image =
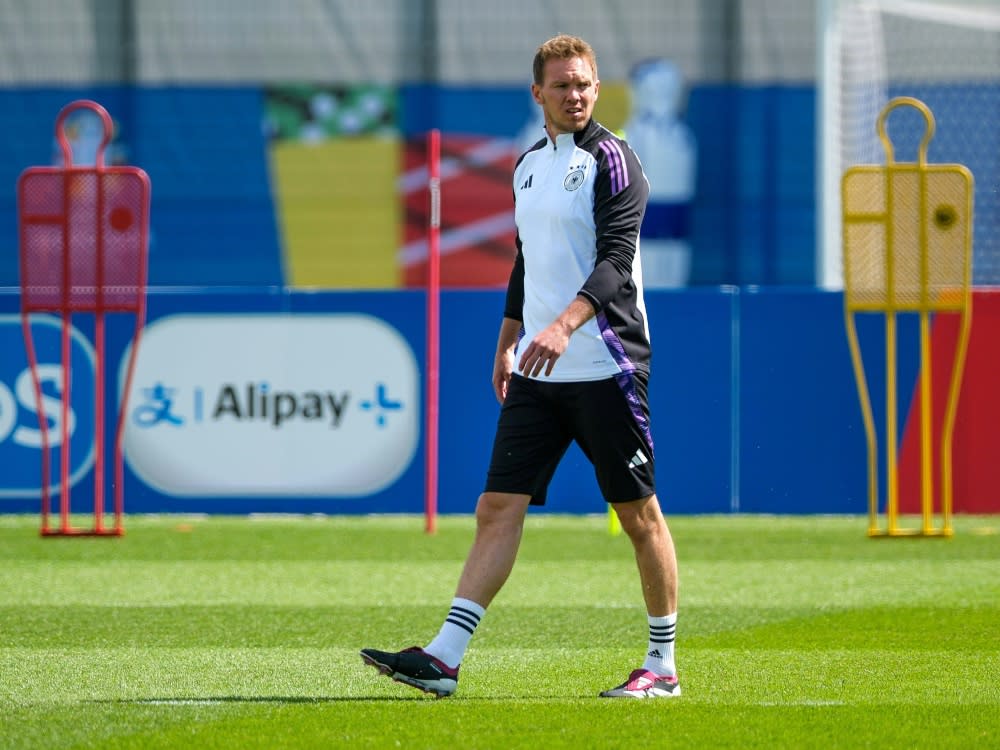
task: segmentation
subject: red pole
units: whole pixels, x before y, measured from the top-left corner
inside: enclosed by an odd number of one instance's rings
[[[426,421],[425,484],[425,531],[432,534],[436,532],[438,485],[439,368],[440,304],[440,130],[432,129],[428,135],[428,156],[430,207],[430,218],[428,236],[427,281]]]
[[[71,270],[70,247],[69,196],[72,195],[73,181],[69,167],[71,162],[67,162],[64,168],[61,223],[62,261],[61,352],[62,392],[61,396],[60,457],[60,533],[65,534],[70,533],[70,487],[69,480],[70,472],[69,413],[72,396],[71,389],[71,340],[70,336],[71,308],[71,292],[73,277]]]
[[[98,149],[95,169],[97,178],[96,191],[95,244],[96,257],[95,312],[95,346],[96,352],[95,383],[95,468],[94,495],[94,533],[104,534],[105,453],[105,366],[106,362],[105,331],[105,301],[104,297],[105,285],[104,273],[105,267],[105,246],[104,229],[105,203],[104,198],[105,184],[103,177],[104,170],[103,149]]]

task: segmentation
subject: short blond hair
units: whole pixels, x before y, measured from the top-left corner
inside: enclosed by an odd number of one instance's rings
[[[555,59],[565,60],[580,57],[590,65],[595,81],[598,77],[596,54],[590,45],[584,40],[578,37],[564,34],[560,34],[546,41],[538,48],[533,61],[533,76],[535,84],[540,85],[544,84],[544,71],[546,63],[550,60]]]

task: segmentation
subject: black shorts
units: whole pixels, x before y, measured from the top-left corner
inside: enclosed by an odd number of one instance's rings
[[[647,497],[655,492],[655,473],[647,394],[648,374],[636,372],[596,381],[574,382],[549,382],[513,375],[500,413],[485,490],[530,495],[532,505],[544,505],[548,486],[560,461],[574,439],[594,466],[598,484],[606,502],[621,502]]]

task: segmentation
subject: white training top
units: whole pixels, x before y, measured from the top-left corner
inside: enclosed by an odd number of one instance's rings
[[[523,321],[523,337],[529,341],[554,320],[579,293],[595,307],[596,315],[573,334],[565,353],[556,361],[551,376],[539,375],[538,380],[581,381],[601,379],[638,369],[648,371],[651,353],[642,288],[639,231],[650,189],[639,162],[627,143],[593,120],[581,132],[559,135],[554,143],[546,136],[518,159],[513,178],[518,252],[507,290],[505,317]]]

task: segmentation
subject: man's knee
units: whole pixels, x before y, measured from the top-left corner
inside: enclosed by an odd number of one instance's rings
[[[484,492],[479,498],[476,509],[476,518],[478,526],[486,525],[520,523],[523,519],[530,501],[529,496],[506,493],[490,492]]]
[[[659,531],[665,523],[656,496],[652,495],[645,498],[626,502],[615,503],[613,507],[618,517],[623,530],[633,539],[642,538]]]

